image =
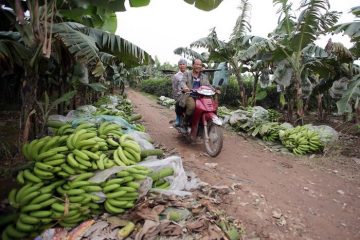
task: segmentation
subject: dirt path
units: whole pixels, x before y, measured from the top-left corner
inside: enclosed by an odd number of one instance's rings
[[[304,165],[298,158],[272,153],[260,145],[245,139],[233,133],[226,132],[223,150],[217,158],[210,158],[205,155],[201,144],[194,144],[188,145],[168,123],[175,117],[173,111],[165,108],[139,93],[128,89],[128,97],[132,100],[137,112],[143,115],[144,124],[155,141],[170,150],[178,153],[183,157],[184,165],[187,169],[194,171],[203,181],[213,185],[230,185],[234,183],[240,184],[233,194],[229,194],[221,206],[228,214],[240,220],[245,228],[245,239],[334,239],[338,240],[353,239],[360,239],[360,181],[350,180],[341,177],[335,172],[321,170]],[[217,167],[212,167],[205,163],[217,163]]]

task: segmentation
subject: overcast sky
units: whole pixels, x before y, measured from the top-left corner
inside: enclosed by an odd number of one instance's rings
[[[154,57],[157,56],[162,63],[169,62],[172,64],[176,64],[180,56],[173,54],[174,49],[181,47],[188,47],[190,43],[209,34],[211,28],[216,27],[219,39],[227,41],[229,38],[240,12],[238,8],[240,4],[240,0],[224,0],[219,7],[209,12],[202,11],[186,3],[182,0],[152,0],[148,6],[139,8],[132,8],[128,6],[126,12],[117,13],[118,23],[116,34],[137,45]],[[278,15],[276,15],[277,6],[273,7],[273,0],[251,0],[252,9],[250,22],[252,29],[251,34],[264,37],[276,27]],[[343,12],[340,22],[348,22],[354,19],[352,14],[348,14],[350,8],[359,5],[359,0],[330,0],[331,9]],[[350,46],[348,39],[340,36],[332,36],[333,41],[342,41],[346,47]],[[317,43],[323,47],[328,38],[327,36],[326,39],[323,39]],[[300,0],[293,0],[294,4],[294,10],[298,7]]]

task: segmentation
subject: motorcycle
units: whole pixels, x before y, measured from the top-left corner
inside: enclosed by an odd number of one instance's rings
[[[195,100],[195,108],[194,112],[190,121],[190,126],[185,133],[179,126],[175,128],[190,141],[194,140],[198,137],[202,137],[204,140],[204,146],[207,153],[212,157],[216,157],[221,151],[223,144],[223,136],[222,121],[216,114],[218,103],[214,99],[215,92],[211,87],[207,86],[202,86],[197,89],[192,91],[191,95]]]

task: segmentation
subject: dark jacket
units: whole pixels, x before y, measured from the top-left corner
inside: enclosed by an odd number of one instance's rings
[[[190,89],[192,89],[193,85],[193,81],[192,72],[189,71],[189,72],[184,73],[183,78],[182,85],[183,83],[183,89],[185,85]],[[201,86],[205,85],[210,86],[210,84],[208,80],[208,78],[205,74],[201,73],[200,74],[200,84]]]

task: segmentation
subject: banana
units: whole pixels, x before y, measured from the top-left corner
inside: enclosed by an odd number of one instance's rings
[[[136,189],[140,188],[140,183],[136,182],[128,182],[126,185],[129,187]]]
[[[60,153],[56,154],[43,160],[44,163],[46,163],[53,160],[64,159],[65,159],[66,156],[63,154],[58,154]]]
[[[104,160],[104,158],[100,158],[100,159],[96,161],[96,163],[98,167],[98,169],[103,170],[105,169]]]
[[[93,138],[97,136],[96,132],[87,132],[85,133],[80,135],[77,139],[77,141],[87,140]]]
[[[73,153],[71,153],[67,155],[67,159],[66,159],[68,164],[72,167],[77,168],[79,167],[79,163],[75,160]]]
[[[35,211],[41,209],[42,206],[39,204],[32,204],[25,206],[22,208],[21,207],[21,211],[22,213]]]
[[[77,131],[81,130],[79,129],[83,129],[90,128],[96,126],[92,123],[91,123],[85,122],[87,123],[82,123],[78,125],[75,129]]]
[[[35,225],[39,223],[41,221],[37,218],[23,213],[19,216],[20,221],[26,224]]]
[[[63,159],[57,159],[49,161],[46,162],[46,164],[54,167],[58,166],[65,162],[65,158],[61,158]]]
[[[129,152],[127,148],[125,148],[123,152],[126,157],[130,162],[131,164],[132,162],[132,165],[136,164],[138,162],[136,158]]]
[[[57,149],[51,149],[45,152],[43,152],[38,155],[37,155],[35,160],[37,161],[41,161],[52,156],[53,156],[59,152],[55,150]]]
[[[128,140],[130,140],[134,141],[133,137],[132,137],[128,134],[123,134],[120,139],[120,144]]]
[[[16,197],[18,190],[15,188],[14,188],[9,192],[8,199],[10,206],[15,207],[13,208],[18,208],[19,206],[18,202],[16,201]]]
[[[102,186],[105,187],[106,187],[113,184],[120,184],[124,182],[123,178],[113,178],[115,179],[111,179],[105,182],[105,184],[104,182]]]
[[[50,165],[40,162],[36,162],[35,165],[35,167],[41,170],[45,171],[49,171],[53,170],[54,167]]]
[[[40,152],[42,153],[46,152],[56,145],[60,139],[62,137],[58,136],[52,136],[50,140],[46,142],[46,144],[42,147]]]
[[[141,151],[140,145],[136,142],[132,140],[126,140],[128,141],[124,141],[120,142],[121,146],[124,148],[126,147],[132,149],[136,152],[140,153]]]
[[[90,151],[86,150],[82,150],[82,152],[88,156],[90,158],[94,160],[99,160],[100,159],[99,155],[96,154]]]
[[[129,193],[132,192],[136,192],[137,190],[137,189],[127,186],[122,186],[118,188],[118,191],[125,191]]]
[[[119,143],[115,141],[115,140],[111,138],[107,138],[106,141],[108,144],[114,147],[118,147],[119,145]]]
[[[85,197],[81,195],[77,196],[69,196],[69,201],[72,203],[78,203],[83,201]]]
[[[104,206],[106,211],[113,214],[119,214],[125,212],[125,210],[121,208],[117,207],[116,207],[112,205],[107,201],[105,201]]]
[[[104,167],[107,169],[112,167],[116,165],[114,161],[107,158],[105,158],[104,161]]]
[[[58,129],[56,133],[58,135],[63,135],[65,130],[68,129],[72,128],[71,124],[67,123],[68,124],[65,124],[59,128]]]
[[[117,150],[122,147],[120,146],[119,145],[118,149],[117,149],[113,152],[113,159],[115,163],[119,166],[126,166],[126,165],[122,160],[119,155],[119,151]]]
[[[37,204],[45,201],[52,198],[52,194],[48,193],[41,194],[40,192],[40,195],[31,200],[30,204]]]
[[[55,204],[54,202],[51,206],[51,208],[55,211],[59,212],[60,213],[64,213],[65,211],[68,212],[69,208],[68,204],[66,207],[64,204],[63,204],[56,202]]]
[[[98,129],[99,135],[102,135],[103,133],[104,128],[112,123],[106,121],[106,122],[101,123]]]
[[[90,147],[90,148],[96,144],[97,143],[95,139],[93,138],[89,139],[76,142],[75,146],[77,149],[81,149],[85,147]]]
[[[60,166],[64,172],[65,172],[70,175],[75,175],[76,173],[76,172],[72,167],[65,163],[61,164]]]
[[[102,190],[103,189],[99,186],[97,186],[91,185],[93,186],[89,185],[91,186],[84,186],[80,188],[84,190],[87,192],[101,192]]]
[[[88,186],[94,184],[88,181],[80,180],[79,181],[75,181],[69,182],[69,184],[70,188],[74,188],[73,189],[85,186]]]
[[[67,146],[69,150],[71,150],[75,149],[75,147],[73,143],[73,139],[75,135],[76,134],[70,134],[66,140],[66,146]]]
[[[35,144],[34,145],[30,150],[29,148],[29,151],[31,155],[31,159],[35,161],[36,161],[37,157],[39,153],[40,148],[41,148],[45,145],[46,141],[47,140],[43,138],[41,139]]]
[[[17,182],[22,185],[25,184],[24,173],[24,171],[19,171],[16,177]]]
[[[125,177],[130,176],[130,172],[127,171],[127,170],[123,170],[121,171],[116,174],[118,178],[119,177]]]
[[[118,191],[110,193],[105,194],[107,199],[116,198],[123,196],[127,193],[126,191],[122,190],[123,191]]]
[[[74,155],[78,156],[78,157],[83,159],[86,160],[90,160],[89,156],[83,152],[83,150],[81,151],[77,149],[74,149],[73,152]]]
[[[126,165],[130,165],[130,163],[127,158],[123,152],[123,150],[121,146],[119,146],[116,151],[116,152],[119,157],[121,161],[122,162]]]
[[[22,146],[22,152],[25,158],[25,159],[30,160],[31,160],[31,156],[29,150],[29,145],[30,144],[26,143]]]
[[[110,131],[114,130],[118,130],[122,127],[116,124],[110,124],[106,126],[100,134],[100,135],[104,134],[105,135],[109,133]]]
[[[92,172],[87,172],[85,173],[80,174],[73,179],[73,182],[78,181],[86,180],[94,176],[96,174]]]
[[[120,186],[120,184],[114,183],[113,184],[105,185],[107,186],[103,187],[103,191],[105,194],[114,190],[118,189]]]
[[[49,217],[51,216],[53,212],[50,210],[41,210],[37,211],[31,211],[29,214],[30,216],[38,218],[42,218]]]
[[[25,196],[21,199],[19,201],[20,206],[25,206],[27,204],[37,196],[41,193],[38,191],[34,191],[32,192],[31,192]]]
[[[108,199],[105,201],[108,201],[112,206],[119,207],[121,208],[126,206],[128,203],[128,201],[120,200],[112,199]]]
[[[33,174],[29,169],[25,169],[27,170],[24,170],[24,178],[30,181],[30,182],[39,183],[41,182],[41,179]]]
[[[28,234],[24,232],[19,230],[19,229],[12,224],[9,224],[5,229],[2,235],[2,239],[4,240],[9,239],[22,239]]]
[[[78,144],[78,139],[80,135],[84,134],[88,131],[85,129],[81,129],[77,131],[76,131],[73,137],[72,138],[71,142],[74,147],[76,147],[77,142]]]
[[[40,203],[40,204],[42,207],[42,209],[52,205],[54,203],[58,201],[56,198],[51,198],[45,201]]]
[[[132,148],[125,147],[124,149],[124,153],[126,157],[125,151],[132,155],[132,156],[135,160],[135,164],[136,162],[140,162],[141,160],[141,151],[139,152],[135,150]]]
[[[66,192],[69,196],[79,195],[85,193],[85,190],[81,189],[71,189]]]
[[[92,163],[88,161],[84,160],[83,159],[76,156],[75,157],[75,158],[79,164],[81,164],[89,168],[90,167],[92,167]]]
[[[42,170],[36,167],[35,166],[33,170],[35,175],[41,179],[50,179],[54,178],[54,174],[51,172]]]

